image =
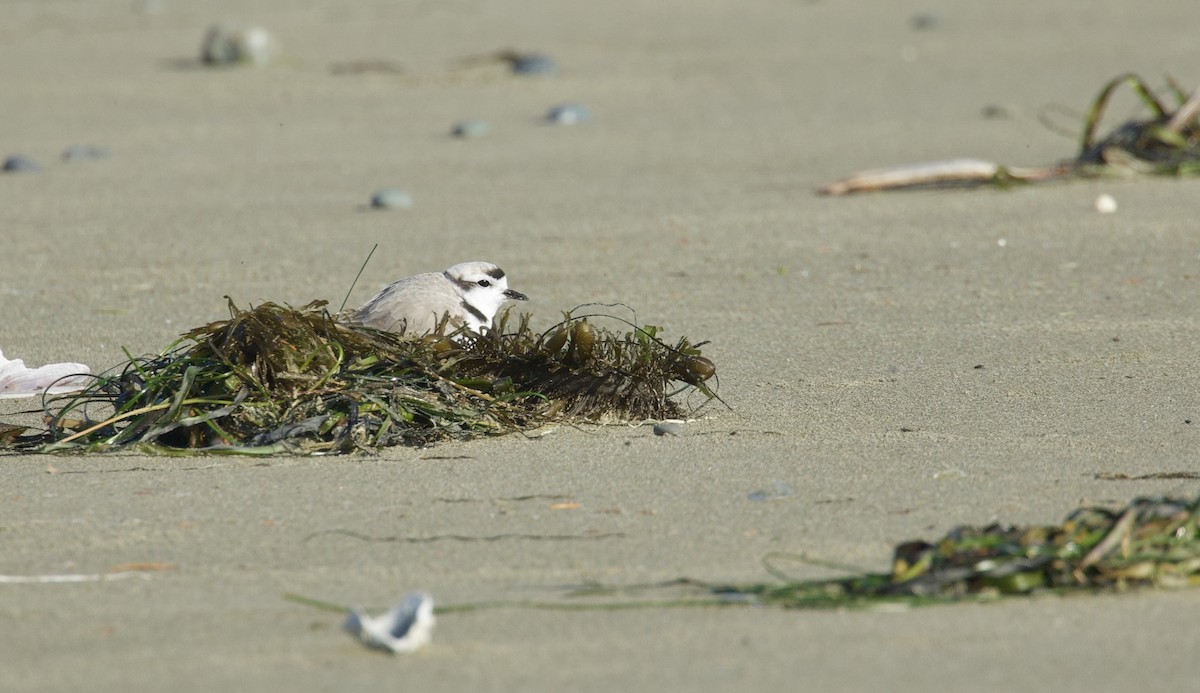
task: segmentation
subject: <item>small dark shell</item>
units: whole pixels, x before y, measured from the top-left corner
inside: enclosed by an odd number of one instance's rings
[[[694,385],[705,382],[715,375],[715,364],[708,358],[701,356],[690,356],[680,359],[674,366],[673,373],[679,380]]]

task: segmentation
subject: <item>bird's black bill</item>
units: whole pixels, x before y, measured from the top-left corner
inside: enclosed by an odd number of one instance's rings
[[[529,299],[525,294],[511,289],[508,289],[504,292],[504,296],[508,299],[513,300],[519,300],[524,301]]]

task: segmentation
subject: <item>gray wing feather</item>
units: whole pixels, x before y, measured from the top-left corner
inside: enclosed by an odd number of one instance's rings
[[[451,317],[449,328],[456,328],[462,324],[462,299],[440,273],[427,273],[400,279],[387,286],[351,314],[353,321],[366,326],[381,330],[411,334],[423,334],[433,331],[444,315],[449,313]]]

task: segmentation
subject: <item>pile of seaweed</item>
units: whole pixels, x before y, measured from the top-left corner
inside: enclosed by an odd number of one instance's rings
[[[1104,85],[1086,113],[1078,151],[1074,158],[1050,165],[1018,168],[975,159],[959,159],[925,163],[861,172],[821,187],[817,192],[828,195],[840,195],[870,191],[991,186],[1004,189],[1018,184],[1067,179],[1137,175],[1190,176],[1200,174],[1200,87],[1188,94],[1169,78],[1167,91],[1176,104],[1173,108],[1139,76],[1130,73],[1117,76]],[[1148,113],[1146,118],[1126,120],[1102,138],[1096,135],[1114,93],[1123,86],[1131,88]]]
[[[524,314],[511,332],[507,312],[499,317],[495,328],[480,335],[464,332],[440,336],[408,337],[345,323],[327,311],[323,300],[296,309],[268,303],[242,311],[229,299],[230,318],[191,330],[162,354],[130,359],[116,374],[99,376],[84,390],[44,401],[45,432],[6,438],[8,447],[25,451],[103,451],[131,447],[145,452],[333,453],[375,449],[396,445],[424,446],[438,441],[528,430],[551,421],[619,421],[670,418],[683,414],[670,389],[700,391],[709,400],[717,396],[707,385],[716,368],[685,338],[671,346],[657,337],[657,328],[624,322],[629,331],[615,332],[588,322],[606,316],[565,314],[562,322],[542,334],[532,331]]]
[[[1109,591],[1151,586],[1176,587],[1200,585],[1200,499],[1138,498],[1117,511],[1086,506],[1071,513],[1061,525],[1018,527],[997,525],[956,528],[935,542],[913,541],[896,546],[891,572],[830,580],[717,586],[711,588],[718,595],[751,599],[757,603],[796,608],[804,608],[895,601],[922,603],[960,600],[965,598],[1029,594],[1038,591]]]
[[[1194,90],[1190,97],[1172,80],[1168,80],[1170,93],[1177,103],[1175,108],[1168,107],[1141,78],[1132,73],[1115,78],[1106,84],[1091,106],[1088,112],[1078,154],[1070,164],[1079,174],[1092,176],[1105,175],[1116,169],[1127,169],[1136,173],[1172,176],[1190,176],[1200,172],[1200,89]],[[1124,122],[1103,138],[1097,139],[1095,135],[1104,112],[1114,92],[1124,84],[1132,88],[1150,114],[1149,118]]]

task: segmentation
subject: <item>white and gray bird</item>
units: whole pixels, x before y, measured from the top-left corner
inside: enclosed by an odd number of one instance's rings
[[[457,264],[441,272],[424,273],[400,279],[387,286],[350,315],[351,322],[381,330],[416,335],[432,333],[446,317],[446,332],[464,327],[478,334],[485,327],[490,328],[494,317],[506,300],[527,300],[527,295],[508,288],[505,272],[490,262],[474,261]]]

